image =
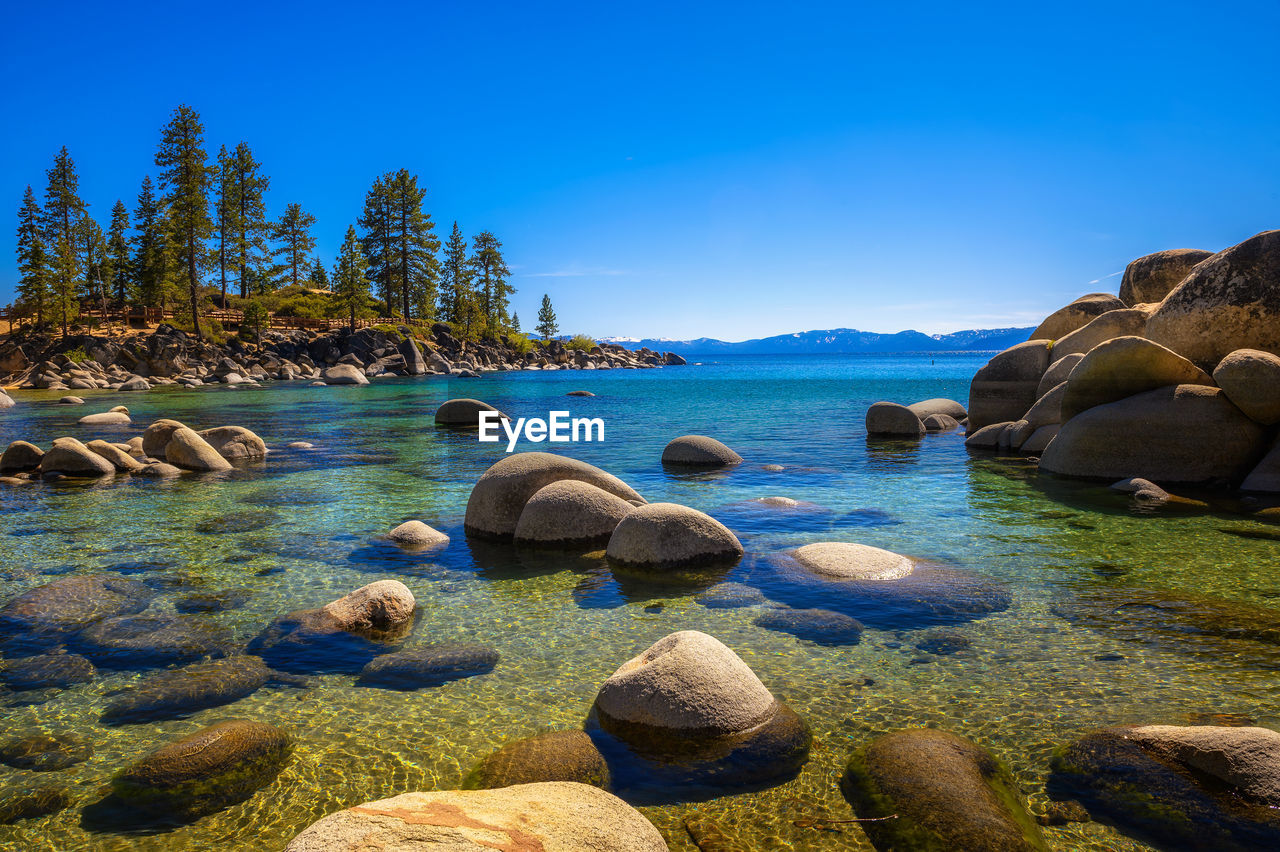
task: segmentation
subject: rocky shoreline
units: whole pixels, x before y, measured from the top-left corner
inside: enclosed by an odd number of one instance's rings
[[[407,326],[321,333],[302,331],[263,331],[260,342],[245,342],[233,337],[225,345],[201,339],[164,324],[151,333],[137,332],[114,335],[74,335],[56,340],[42,335],[13,336],[0,341],[0,385],[19,389],[143,391],[166,385],[251,384],[278,381],[309,381],[330,384],[365,384],[379,377],[432,375],[470,377],[493,371],[580,369],[643,369],[686,364],[682,356],[643,349],[632,351],[618,344],[600,344],[589,350],[567,348],[561,341],[533,342],[527,351],[520,351],[507,339],[485,342],[461,340],[444,324],[435,324],[427,336]]]

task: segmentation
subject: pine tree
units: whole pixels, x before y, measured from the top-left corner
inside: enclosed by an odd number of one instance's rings
[[[266,240],[271,230],[266,217],[264,196],[269,187],[270,179],[260,173],[261,166],[254,158],[251,150],[246,143],[240,142],[230,158],[230,166],[233,200],[235,207],[234,217],[236,226],[232,252],[238,272],[238,280],[241,298],[247,298],[251,292],[262,292],[266,286],[256,283],[263,280],[257,265],[268,255]]]
[[[394,313],[397,293],[393,277],[393,236],[390,192],[386,183],[386,175],[376,178],[366,196],[363,212],[357,222],[364,233],[361,237],[364,254],[367,259],[369,278],[378,283],[385,312],[389,315]]]
[[[336,263],[333,278],[334,303],[349,314],[351,331],[355,330],[356,312],[364,307],[369,294],[368,264],[354,226],[349,226]]]
[[[479,306],[472,279],[472,271],[467,258],[467,244],[456,221],[446,244],[441,270],[440,305],[439,314],[441,319],[450,323],[466,337],[470,337],[474,332],[479,313]]]
[[[199,272],[205,262],[207,252],[206,243],[213,229],[208,208],[208,196],[212,175],[203,146],[203,127],[196,112],[185,104],[175,109],[170,121],[162,131],[162,140],[155,159],[156,165],[161,168],[161,185],[165,192],[164,201],[172,216],[174,244],[184,267],[185,281],[189,295],[192,325],[197,339],[202,339],[199,318]]]
[[[501,253],[502,244],[491,232],[485,231],[475,237],[470,264],[477,278],[476,286],[479,291],[485,329],[488,336],[495,337],[509,326],[508,308],[509,296],[515,291],[508,282],[510,272]]]
[[[106,297],[106,283],[112,275],[105,236],[100,227],[88,214],[82,216],[75,230],[83,260],[81,267],[83,271],[83,296],[88,299],[98,301],[105,323],[107,310]]]
[[[41,229],[42,212],[36,201],[32,188],[28,185],[19,212],[19,221],[16,250],[20,275],[17,292],[20,304],[27,311],[34,312],[37,325],[43,325],[50,300],[51,278],[50,261]]]
[[[133,217],[135,232],[132,238],[133,257],[132,268],[135,288],[134,298],[143,305],[149,307],[163,307],[169,291],[167,223],[155,194],[152,179],[148,176],[143,179]]]
[[[59,319],[64,337],[68,335],[70,321],[77,316],[77,287],[81,272],[79,262],[72,242],[65,236],[60,235],[57,240],[51,281],[53,309],[54,316]]]
[[[538,324],[535,329],[538,335],[545,341],[549,340],[557,334],[559,330],[556,316],[549,295],[544,294],[538,314]]]
[[[314,288],[327,290],[331,289],[329,274],[318,255],[313,257],[310,275],[311,281]]]
[[[232,158],[224,146],[220,146],[217,158],[215,220],[217,237],[216,260],[219,278],[221,299],[219,305],[224,308],[227,306],[227,295],[228,267],[234,263],[236,238],[240,230],[238,220],[239,207],[236,196],[237,188]]]
[[[114,299],[121,306],[126,304],[131,288],[132,274],[128,234],[130,224],[128,211],[123,202],[118,199],[112,209],[112,214],[107,239],[107,254],[110,260],[111,276],[107,283]]]
[[[78,196],[78,174],[73,160],[64,146],[56,156],[54,165],[47,172],[47,184],[43,217],[44,238],[47,245],[55,247],[60,236],[74,249],[76,241],[74,230],[85,213],[86,205]]]
[[[311,214],[307,213],[296,203],[289,203],[281,219],[273,226],[272,237],[280,245],[271,252],[276,257],[283,256],[284,262],[275,266],[275,282],[278,287],[299,285],[301,275],[305,270],[307,255],[315,249],[315,240],[311,230],[317,219]]]
[[[511,323],[511,330],[517,334],[521,333],[521,325],[518,313],[513,313]]]
[[[395,265],[398,273],[402,299],[403,315],[407,318],[415,314],[421,319],[430,321],[434,315],[439,275],[439,264],[436,256],[441,244],[434,234],[434,224],[430,216],[422,209],[427,190],[418,187],[418,177],[402,169],[389,176],[387,183],[390,196],[393,225],[395,229]]]

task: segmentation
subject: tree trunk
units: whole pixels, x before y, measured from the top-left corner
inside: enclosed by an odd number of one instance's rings
[[[195,230],[188,228],[188,235],[189,246],[188,253],[188,268],[190,288],[190,300],[192,315],[193,329],[197,340],[203,340],[198,313],[197,274],[195,252]]]

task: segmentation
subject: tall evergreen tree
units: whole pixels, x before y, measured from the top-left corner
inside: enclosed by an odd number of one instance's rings
[[[112,276],[105,235],[99,225],[85,213],[76,227],[75,233],[79,241],[79,249],[83,258],[82,264],[83,276],[83,294],[86,298],[97,301],[105,323],[107,308],[106,283]]]
[[[28,185],[19,210],[19,221],[16,250],[20,275],[17,292],[20,303],[25,310],[34,312],[37,325],[43,325],[50,300],[51,280],[50,260],[41,226],[42,212],[37,202],[32,188]]]
[[[331,288],[330,278],[328,271],[322,262],[318,255],[313,257],[310,276],[313,287],[327,290]]]
[[[170,289],[169,272],[169,246],[167,222],[154,191],[154,184],[148,175],[143,181],[138,195],[133,217],[135,232],[132,238],[133,258],[132,268],[135,285],[135,300],[148,307],[164,307]]]
[[[559,332],[557,318],[548,294],[544,294],[538,314],[538,323],[535,330],[544,341],[549,340]]]
[[[239,142],[230,158],[231,180],[233,184],[236,229],[233,248],[241,298],[247,298],[252,290],[251,284],[262,279],[256,266],[269,255],[266,241],[271,229],[267,220],[264,196],[271,180],[260,172],[261,166],[254,158],[251,150],[245,142]],[[255,293],[265,289],[259,285]]]
[[[368,264],[354,226],[349,226],[336,263],[333,278],[333,290],[335,303],[349,315],[350,327],[354,332],[357,311],[364,307],[369,294]]]
[[[277,286],[299,286],[302,274],[306,272],[307,255],[315,249],[315,239],[311,232],[316,220],[315,216],[304,211],[298,203],[289,203],[281,219],[273,227],[273,239],[280,245],[272,251],[273,256],[284,258],[275,268]]]
[[[403,315],[407,318],[415,314],[422,320],[431,320],[434,316],[439,275],[439,263],[437,259],[440,243],[434,232],[434,223],[423,207],[427,189],[418,187],[418,178],[403,168],[388,177],[387,185],[391,196],[392,222],[395,228],[395,263],[400,281]]]
[[[521,325],[518,313],[513,313],[511,323],[511,330],[516,333],[521,333]]]
[[[172,216],[174,245],[184,268],[185,283],[189,298],[193,329],[197,339],[202,339],[199,317],[199,272],[205,262],[207,252],[206,241],[214,229],[209,214],[208,195],[212,174],[203,145],[203,127],[196,112],[185,104],[175,109],[170,121],[162,130],[162,140],[155,159],[156,165],[161,168],[161,185],[165,192],[164,200]]]
[[[221,295],[220,307],[227,307],[228,268],[234,264],[237,237],[240,231],[238,222],[239,206],[236,196],[237,186],[232,158],[224,146],[220,146],[217,158],[215,217],[217,244],[215,252]]]
[[[479,306],[473,282],[472,272],[467,255],[467,244],[456,220],[444,249],[444,259],[441,265],[440,318],[452,324],[466,337],[470,337],[474,332],[479,314]]]
[[[502,244],[491,232],[485,231],[476,236],[473,243],[473,253],[470,262],[476,277],[476,286],[479,291],[486,333],[491,336],[497,336],[509,326],[508,303],[514,289],[509,283],[510,272],[501,253]]]
[[[85,213],[86,206],[78,194],[78,174],[73,160],[64,146],[56,156],[54,164],[47,172],[47,184],[43,217],[44,238],[47,245],[56,247],[58,238],[63,237],[74,250],[76,242],[75,230]]]
[[[132,274],[128,232],[130,226],[128,210],[119,198],[113,207],[107,239],[107,254],[110,260],[111,276],[107,284],[114,300],[122,307],[128,300],[131,287]]]
[[[396,310],[397,293],[394,270],[394,229],[392,221],[391,193],[387,185],[387,175],[376,178],[366,196],[363,212],[357,222],[364,233],[360,238],[367,261],[369,278],[378,284],[380,298],[384,303],[384,309],[389,316]]]
[[[70,321],[77,316],[77,288],[81,270],[75,249],[72,243],[66,236],[59,235],[56,245],[51,282],[52,302],[54,316],[59,319],[64,337],[68,335]]]

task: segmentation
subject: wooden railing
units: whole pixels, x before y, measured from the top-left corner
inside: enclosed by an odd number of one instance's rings
[[[79,312],[79,318],[96,320],[100,324],[116,323],[126,325],[140,324],[151,325],[175,319],[175,311],[156,308],[129,308],[103,311],[99,309],[84,309]],[[349,320],[341,318],[312,318],[277,316],[271,315],[263,324],[263,328],[331,331],[349,327]],[[404,325],[417,328],[430,328],[431,322],[419,319],[407,319],[400,317],[380,317],[376,318],[357,318],[355,325],[358,330],[378,325]],[[217,309],[201,312],[201,318],[215,320],[225,327],[238,328],[243,322],[243,312],[238,310]],[[13,325],[30,318],[16,316],[12,311],[0,309],[0,321],[6,321]]]

